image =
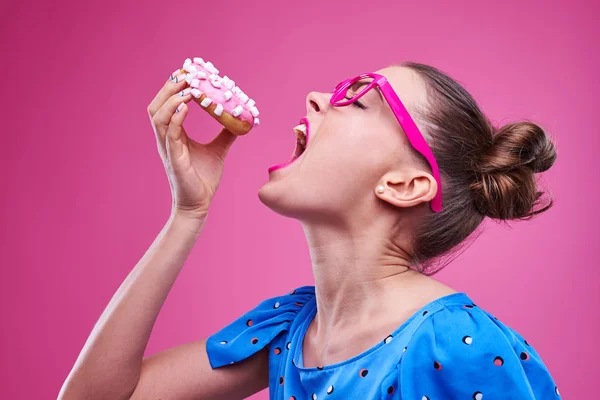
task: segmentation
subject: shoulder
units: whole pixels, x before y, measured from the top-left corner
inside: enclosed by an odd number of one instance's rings
[[[559,398],[558,391],[548,370],[535,350],[523,337],[487,312],[471,302],[456,302],[444,305],[422,322],[411,338],[400,363],[399,370],[402,392],[407,398],[432,399],[438,398],[451,399],[465,398],[474,399],[494,399],[507,398],[530,399],[541,398],[548,399]]]
[[[299,323],[298,318],[307,303],[314,299],[315,295],[314,286],[302,286],[278,296],[267,298],[209,337],[206,342],[206,348],[211,366],[214,368],[240,361],[259,351],[269,344],[274,338],[291,330]]]

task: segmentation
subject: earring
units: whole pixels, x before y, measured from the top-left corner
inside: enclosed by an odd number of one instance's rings
[[[386,188],[382,185],[378,185],[380,186],[377,186],[376,191],[377,189],[377,192],[381,194],[384,193],[385,189]]]

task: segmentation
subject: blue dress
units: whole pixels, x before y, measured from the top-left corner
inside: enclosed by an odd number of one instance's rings
[[[515,331],[479,307],[464,293],[454,293],[430,302],[372,348],[346,361],[321,367],[305,368],[302,357],[302,344],[305,334],[317,311],[314,286],[303,286],[283,295],[266,300],[207,339],[206,348],[212,368],[219,368],[245,359],[269,345],[269,391],[271,400],[395,399],[410,400],[491,400],[498,399],[539,400],[560,399],[559,392],[551,375],[534,348]]]

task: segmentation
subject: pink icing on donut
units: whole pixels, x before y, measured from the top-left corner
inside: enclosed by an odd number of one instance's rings
[[[235,93],[234,88],[230,89],[226,87],[225,82],[222,77],[213,73],[205,67],[208,63],[201,63],[192,62],[184,64],[184,68],[190,75],[190,66],[196,67],[197,72],[191,75],[193,75],[191,87],[197,83],[197,89],[211,99],[214,104],[222,104],[224,111],[234,116],[233,110],[241,104],[243,111],[236,118],[246,121],[253,125],[255,118],[249,106],[240,99],[239,95]],[[227,101],[225,94],[228,90],[232,92],[231,98]],[[198,72],[205,73],[206,77],[199,75]],[[219,82],[214,85],[211,81]]]

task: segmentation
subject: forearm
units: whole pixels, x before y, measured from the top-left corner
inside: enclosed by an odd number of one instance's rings
[[[83,391],[90,394],[98,395],[102,392],[116,397],[133,389],[139,378],[143,357],[153,326],[163,304],[204,225],[201,221],[191,219],[178,214],[172,214],[168,221],[148,250],[129,274],[114,295],[93,329],[63,387],[61,394],[71,387],[79,394]]]

